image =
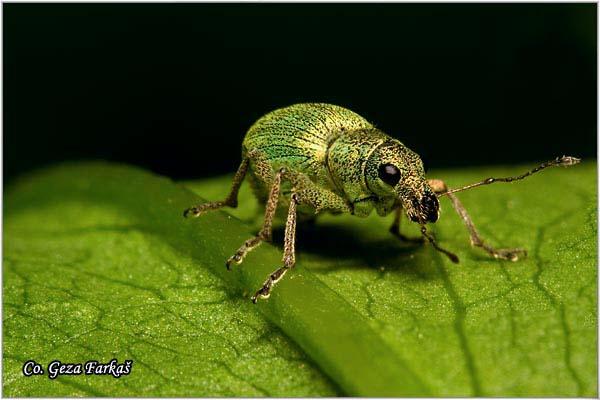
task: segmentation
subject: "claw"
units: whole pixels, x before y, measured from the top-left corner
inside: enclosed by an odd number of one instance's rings
[[[263,287],[256,292],[251,298],[251,301],[255,304],[257,303],[259,298],[266,299],[270,297],[270,290],[267,290],[264,285]]]
[[[524,249],[517,248],[515,249],[499,249],[495,251],[494,256],[496,258],[498,258],[508,260],[513,262],[518,261],[520,256],[526,257],[528,252]]]
[[[566,166],[571,166],[577,164],[582,160],[580,159],[575,157],[569,156],[565,156],[563,155],[562,157],[558,157],[556,161],[557,161],[557,165],[563,166],[568,167]]]
[[[193,217],[197,217],[201,215],[202,211],[197,207],[192,207],[187,209],[186,209],[183,214],[184,218],[188,218],[191,213]]]
[[[231,264],[235,263],[236,264],[240,264],[243,260],[242,256],[238,253],[237,253],[232,256],[226,261],[226,266],[228,270],[230,270]]]
[[[274,285],[278,283],[286,273],[290,267],[285,265],[272,273],[271,273],[260,289],[257,291],[251,299],[255,305],[259,298],[266,299],[270,297],[271,291],[273,289]]]

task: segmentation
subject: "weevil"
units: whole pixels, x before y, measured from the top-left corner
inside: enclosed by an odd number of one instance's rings
[[[395,212],[390,232],[402,240],[427,241],[437,250],[449,257],[452,262],[458,263],[458,257],[440,246],[426,228],[426,223],[436,223],[440,214],[439,197],[447,196],[466,227],[472,245],[479,247],[495,258],[516,261],[527,254],[523,248],[500,249],[492,247],[481,238],[469,215],[455,194],[461,191],[498,182],[511,182],[523,179],[546,168],[556,166],[569,166],[579,163],[579,158],[563,156],[544,163],[521,175],[502,178],[490,178],[459,188],[451,189],[440,179],[426,179],[422,159],[397,139],[390,137],[358,114],[339,106],[321,103],[304,103],[277,109],[258,119],[249,129],[242,143],[242,161],[234,177],[231,190],[224,200],[199,204],[184,211],[184,217],[197,217],[210,210],[237,206],[238,191],[245,177],[249,179],[254,195],[265,205],[264,222],[257,235],[247,240],[225,263],[228,269],[234,264],[240,264],[248,253],[262,243],[272,239],[272,224],[278,208],[288,209],[284,233],[283,265],[270,274],[262,286],[251,298],[255,304],[259,298],[268,298],[274,286],[295,264],[295,241],[296,225],[299,218],[312,218],[323,212],[338,214],[347,213],[364,218],[375,210],[381,217]],[[400,223],[403,213],[412,221],[420,225],[421,238],[409,238],[400,233]]]

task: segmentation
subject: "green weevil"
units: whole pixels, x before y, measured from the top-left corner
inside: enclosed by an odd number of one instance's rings
[[[278,207],[287,208],[287,218],[284,233],[284,245],[283,266],[271,273],[262,286],[251,298],[254,303],[260,298],[269,298],[273,286],[295,265],[295,231],[298,218],[313,218],[321,212],[346,213],[366,218],[374,209],[381,217],[395,211],[395,218],[390,230],[394,235],[403,240],[426,240],[456,263],[459,257],[439,246],[426,227],[426,223],[436,223],[440,212],[439,196],[447,196],[467,228],[472,245],[482,248],[493,257],[514,261],[527,254],[523,248],[496,249],[483,241],[466,211],[454,193],[482,185],[520,180],[549,166],[572,166],[581,160],[574,157],[563,156],[547,162],[519,176],[503,178],[490,178],[461,188],[450,190],[442,180],[426,179],[422,159],[398,140],[387,135],[359,115],[343,107],[319,103],[303,103],[275,110],[263,116],[250,127],[242,144],[242,161],[235,175],[230,193],[225,200],[200,204],[185,210],[184,216],[199,216],[205,212],[226,206],[237,207],[238,190],[247,175],[254,193],[265,206],[264,224],[257,235],[247,240],[226,262],[227,267],[241,263],[246,255],[264,241],[271,241],[273,220]],[[402,210],[412,222],[420,224],[422,237],[415,239],[408,238],[400,233]]]

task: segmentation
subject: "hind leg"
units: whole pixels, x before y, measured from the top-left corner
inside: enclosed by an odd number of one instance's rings
[[[218,209],[226,206],[236,208],[238,203],[237,200],[239,189],[244,179],[249,167],[249,157],[244,157],[234,177],[231,190],[227,197],[221,201],[208,202],[191,207],[185,210],[183,215],[187,218],[189,216],[197,217],[208,211]]]

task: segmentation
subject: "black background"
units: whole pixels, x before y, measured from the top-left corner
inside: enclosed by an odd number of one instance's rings
[[[590,158],[596,156],[596,4],[489,4],[485,5],[337,4],[245,4],[98,4],[76,5],[4,4],[4,179],[10,181],[21,172],[62,160],[103,159],[132,163],[175,178],[193,178],[234,171],[239,163],[241,139],[253,121],[270,110],[298,102],[329,102],[351,108],[425,157],[430,167],[436,167],[542,161],[564,153]]]

